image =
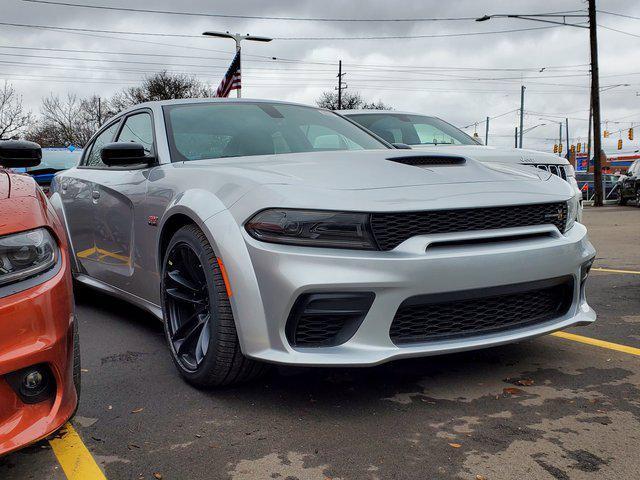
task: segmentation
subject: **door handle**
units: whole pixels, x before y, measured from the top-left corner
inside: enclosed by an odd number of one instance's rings
[[[92,194],[92,199],[97,200],[100,198],[100,192],[97,190],[93,190],[91,196]]]

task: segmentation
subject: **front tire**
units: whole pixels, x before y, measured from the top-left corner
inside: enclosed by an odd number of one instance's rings
[[[187,225],[176,232],[168,245],[163,263],[161,287],[165,334],[173,360],[180,373],[188,382],[197,387],[206,388],[228,385],[252,379],[264,371],[264,365],[244,357],[240,349],[234,319],[221,270],[212,248],[203,232],[194,225]]]

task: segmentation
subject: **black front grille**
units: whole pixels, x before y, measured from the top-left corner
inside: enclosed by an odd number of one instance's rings
[[[555,165],[540,164],[536,165],[531,165],[543,170],[551,172],[551,173],[560,177],[565,180],[567,180],[567,172],[565,166],[561,165]],[[529,163],[525,165],[530,165]]]
[[[567,215],[567,206],[565,202],[557,203],[501,207],[474,208],[468,209],[424,211],[417,212],[372,213],[371,218],[372,230],[376,241],[381,250],[391,250],[409,238],[418,235],[436,234],[480,230],[497,229],[548,224],[554,224],[560,231],[564,232]]]
[[[443,294],[426,295],[411,298],[402,303],[397,312],[390,327],[390,339],[397,345],[475,336],[523,327],[548,321],[566,314],[572,302],[573,294],[573,281],[570,276],[546,281]]]

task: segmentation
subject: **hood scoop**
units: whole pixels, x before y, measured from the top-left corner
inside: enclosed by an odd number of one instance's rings
[[[412,166],[440,166],[461,165],[465,164],[466,160],[464,157],[438,155],[420,155],[422,156],[413,155],[411,156],[403,156],[387,158],[387,160],[394,162]]]

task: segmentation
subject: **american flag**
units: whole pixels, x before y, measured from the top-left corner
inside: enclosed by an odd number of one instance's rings
[[[238,50],[230,66],[220,84],[216,92],[216,97],[228,97],[231,91],[241,89],[241,74],[240,53]]]

